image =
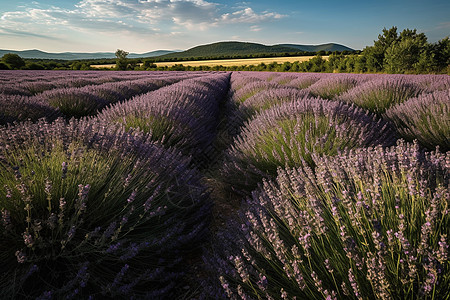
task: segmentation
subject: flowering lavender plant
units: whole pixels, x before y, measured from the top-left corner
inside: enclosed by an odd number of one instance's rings
[[[72,117],[81,118],[79,117],[95,114],[99,110],[103,108],[107,105],[106,101],[86,91],[84,91],[78,88],[64,88],[60,89],[56,89],[47,91],[37,96],[43,101],[47,102],[52,107],[57,108],[68,118]]]
[[[184,154],[193,156],[197,159],[203,160],[205,151],[214,139],[219,109],[219,103],[225,98],[228,87],[229,74],[222,73],[199,78],[185,80],[159,90],[142,95],[124,103],[120,103],[105,110],[97,116],[101,121],[121,124],[127,130],[131,128],[138,129],[148,134],[152,140],[160,142],[168,147],[178,147]]]
[[[298,75],[296,79],[294,79],[285,85],[292,87],[300,89],[304,89],[307,88],[312,85],[318,81],[322,78],[323,78],[323,74],[307,74],[303,73],[303,74]]]
[[[314,167],[312,153],[334,155],[347,148],[362,147],[381,144],[385,146],[392,145],[395,141],[394,131],[387,123],[366,112],[359,108],[337,101],[328,101],[316,98],[305,98],[298,101],[283,104],[263,112],[247,123],[226,154],[222,171],[225,180],[238,190],[251,191],[263,177],[276,175],[277,167],[307,165]]]
[[[447,299],[449,295],[450,276],[449,247],[449,181],[450,177],[449,154],[437,152],[425,153],[420,151],[418,145],[399,142],[397,146],[387,149],[381,147],[356,149],[334,157],[313,156],[317,166],[314,173],[309,167],[294,169],[279,170],[276,181],[265,181],[262,187],[253,193],[241,211],[242,224],[222,234],[225,244],[216,248],[223,256],[216,257],[217,283],[228,298],[237,299]]]
[[[416,139],[427,148],[432,149],[438,145],[443,152],[450,150],[450,89],[427,94],[424,94],[400,104],[394,106],[387,110],[383,116],[394,123],[399,134],[404,138],[411,141]]]
[[[16,95],[10,95],[0,94],[0,125],[5,125],[9,123],[24,121],[29,119],[35,121],[41,118],[45,118],[50,121],[62,116],[61,112],[58,109],[51,106],[47,103],[39,98]]]
[[[380,114],[393,105],[403,102],[410,98],[415,97],[421,93],[422,89],[416,84],[403,75],[380,75],[379,79],[374,79],[366,82],[354,88],[339,96],[339,100],[353,103],[363,108],[375,113]]]
[[[51,124],[41,120],[37,123],[25,122],[9,128],[0,128],[0,208],[2,215],[0,226],[0,298],[48,298],[127,297],[149,298],[168,297],[178,286],[186,269],[185,255],[196,250],[206,233],[211,205],[205,188],[200,183],[200,175],[188,167],[189,160],[177,153],[149,142],[146,136],[127,133],[116,127],[87,120],[65,122],[60,118]]]
[[[308,87],[309,92],[314,96],[319,97],[325,99],[332,99],[352,88],[356,86],[356,85],[365,78],[361,77],[358,77],[354,75],[342,74],[329,74],[329,76],[325,77]]]
[[[247,84],[240,89],[233,93],[233,99],[236,103],[240,103],[244,102],[244,101],[257,93],[268,89],[272,89],[282,87],[278,84],[264,81],[255,81]]]
[[[264,110],[266,110],[274,106],[284,104],[282,103],[289,102],[299,100],[305,98],[309,96],[309,92],[305,90],[300,90],[293,88],[280,87],[278,88],[269,88],[257,93],[251,97],[247,99],[239,106],[239,110],[244,114],[247,119],[258,113]]]

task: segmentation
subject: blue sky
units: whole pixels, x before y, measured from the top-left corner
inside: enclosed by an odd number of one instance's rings
[[[271,45],[280,43],[317,44],[332,42],[342,44],[355,49],[362,49],[368,45],[372,45],[384,28],[395,26],[401,31],[406,28],[415,29],[426,34],[431,43],[450,35],[450,1],[433,0],[423,1],[376,0],[372,1],[283,1],[279,0],[247,1],[201,0],[46,0],[27,1],[17,0],[0,0],[0,49],[20,50],[35,49],[51,52],[113,52],[117,49],[138,53],[162,49],[169,50],[184,50],[198,45],[221,41],[244,41],[261,43]]]

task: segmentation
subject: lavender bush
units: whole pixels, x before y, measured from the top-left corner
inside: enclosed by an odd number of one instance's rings
[[[446,75],[434,75],[428,74],[430,75],[417,75],[411,78],[411,80],[421,88],[430,93],[430,92],[441,91],[450,89],[450,76]]]
[[[198,78],[185,80],[153,92],[148,93],[124,103],[120,103],[103,111],[97,118],[106,122],[121,124],[127,130],[131,128],[138,129],[148,134],[152,140],[161,142],[168,147],[176,147],[185,154],[194,156],[196,160],[200,161],[204,159],[205,151],[211,144],[215,136],[220,102],[225,98],[228,88],[229,74],[224,73],[220,74],[213,74],[207,77]]]
[[[404,138],[410,141],[417,139],[421,144],[430,149],[434,149],[438,145],[443,152],[450,151],[450,90],[438,91],[428,94],[424,94],[400,104],[395,105],[386,111],[384,117],[394,123],[399,134]]]
[[[29,119],[35,121],[41,118],[45,118],[50,121],[62,116],[61,112],[56,108],[52,107],[45,102],[40,100],[39,98],[16,95],[10,95],[0,94],[0,125],[5,125],[9,123],[24,121]]]
[[[245,116],[246,120],[247,119],[260,112],[268,109],[277,105],[280,105],[286,102],[289,102],[301,99],[309,96],[309,92],[305,90],[299,90],[294,88],[281,87],[277,88],[267,89],[257,93],[251,97],[245,100],[239,107],[241,111]]]
[[[294,79],[285,85],[300,89],[304,89],[307,88],[312,85],[318,81],[323,77],[322,74],[301,74],[295,79]]]
[[[259,92],[269,89],[272,89],[282,87],[276,83],[272,83],[264,81],[254,81],[256,82],[251,82],[247,84],[240,89],[233,93],[233,101],[237,103],[241,103],[245,101],[247,99]]]
[[[298,101],[284,104],[265,111],[247,123],[226,154],[222,171],[225,180],[238,190],[251,191],[263,177],[276,175],[276,171],[279,166],[287,166],[291,167],[305,165],[313,166],[312,153],[334,155],[346,148],[363,147],[380,144],[385,146],[392,145],[395,141],[394,131],[387,123],[381,120],[377,120],[375,116],[359,108],[337,101],[328,101],[316,98],[305,98]]]
[[[118,128],[86,120],[66,122],[60,119],[51,124],[41,121],[34,123],[26,122],[13,127],[0,128],[0,206],[2,216],[0,227],[0,298],[31,299],[76,299],[92,297],[99,298],[159,298],[168,297],[178,289],[187,268],[186,255],[196,251],[206,233],[211,205],[205,188],[200,183],[200,174],[188,167],[189,161],[179,154],[149,142],[146,137],[122,132]]]
[[[450,155],[438,152],[426,153],[420,151],[418,145],[401,142],[395,147],[384,149],[380,146],[353,150],[334,157],[313,157],[317,166],[315,173],[309,168],[279,170],[277,180],[264,182],[263,186],[252,194],[241,214],[243,224],[223,234],[226,243],[216,248],[223,254],[216,261],[218,285],[222,286],[222,293],[230,299],[443,299],[449,298],[450,266],[448,255],[450,227],[449,208],[450,201],[449,188],[450,171],[449,167]]]
[[[336,97],[350,89],[356,86],[362,78],[353,75],[353,76],[346,74],[329,74],[328,77],[323,78],[308,88],[309,92],[314,96],[319,97],[325,99],[332,99]]]
[[[58,108],[67,118],[74,117],[79,118],[83,116],[92,115],[96,113],[107,105],[106,101],[86,91],[81,90],[77,88],[64,88],[62,89],[56,89],[47,91],[37,96],[43,101],[47,102],[51,107]]]
[[[406,79],[405,76],[399,75],[380,75],[379,79],[374,79],[369,81],[354,88],[339,96],[339,100],[350,102],[370,111],[381,115],[385,110],[394,105],[405,101],[410,98],[418,96],[422,91],[422,89],[411,81]]]
[[[269,81],[272,83],[276,83],[280,85],[290,85],[290,82],[297,79],[298,77],[298,76],[291,74],[281,73],[277,73],[277,76],[273,78]]]

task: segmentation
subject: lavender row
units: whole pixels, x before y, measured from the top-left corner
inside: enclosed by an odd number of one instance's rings
[[[431,150],[438,146],[445,150],[448,145],[447,133],[448,123],[448,112],[450,77],[446,75],[381,75],[367,74],[363,75],[341,74],[300,74],[296,76],[284,73],[276,73],[272,76],[260,75],[251,72],[233,73],[231,80],[230,101],[237,107],[235,116],[231,118],[230,127],[242,126],[244,122],[261,111],[284,102],[295,101],[310,95],[328,99],[334,99],[356,105],[371,112],[388,121],[392,121],[396,128],[397,134],[409,140],[418,139],[421,145]],[[389,117],[384,113],[391,108],[396,111],[396,115],[404,115],[403,121],[394,121],[395,117]],[[435,103],[433,111],[431,107],[425,110],[426,104],[431,102]],[[433,92],[438,93],[438,97],[430,96]],[[420,111],[412,112],[420,106]],[[436,100],[423,100],[431,97]],[[420,100],[407,101],[416,98]],[[408,105],[413,105],[409,110]],[[400,105],[405,102],[409,104]],[[237,131],[234,127],[232,131]]]
[[[26,96],[10,95],[0,94],[0,124],[10,123],[14,121],[21,121],[29,119],[34,120],[43,117],[52,120],[59,116],[72,117],[80,117],[94,114],[98,111],[113,103],[132,98],[133,96],[151,91],[189,77],[189,75],[179,75],[166,78],[162,77],[145,77],[141,79],[115,82],[110,82],[99,85],[90,85],[78,88],[64,88],[48,90],[38,95],[30,97]]]
[[[229,73],[220,73],[193,79],[187,79],[167,87],[134,98],[130,101],[117,104],[101,112],[96,118],[105,122],[121,124],[127,130],[132,128],[140,130],[150,135],[152,140],[161,142],[167,147],[175,147],[187,155],[191,155],[200,161],[205,157],[215,137],[219,111],[219,105],[228,91]]]
[[[384,149],[380,147],[353,150],[334,157],[313,157],[316,167],[315,173],[309,167],[280,170],[276,180],[267,182],[248,199],[240,214],[242,221],[221,234],[224,242],[215,248],[216,259],[207,258],[209,265],[215,265],[214,273],[217,289],[211,291],[216,295],[233,299],[391,299],[442,299],[447,297],[450,274],[448,229],[450,224],[448,209],[449,203],[450,156],[439,152],[425,153],[416,145],[401,142],[395,147]]]
[[[82,72],[66,71],[62,72],[46,71],[5,71],[0,73],[0,93],[11,95],[17,95],[30,96],[38,94],[44,91],[59,88],[74,88],[92,85],[98,85],[109,82],[113,82],[134,80],[146,78],[150,78],[154,79],[180,76],[185,77],[186,73],[181,74],[164,72],[125,72],[121,73],[117,72]],[[193,78],[202,74],[192,74]]]
[[[393,129],[385,122],[374,115],[354,106],[337,101],[329,101],[318,98],[303,98],[299,100],[282,104],[261,112],[245,125],[230,147],[226,154],[222,172],[225,181],[238,190],[249,192],[265,177],[275,176],[278,167],[293,167],[305,165],[314,167],[312,154],[319,154],[334,155],[345,149],[378,145],[388,146],[395,143],[396,137]]]
[[[61,118],[50,124],[41,120],[37,123],[25,122],[12,127],[0,128],[0,208],[2,216],[0,223],[0,295],[1,299],[36,298],[44,299],[119,298],[170,298],[173,293],[181,288],[182,277],[187,270],[186,257],[196,251],[206,236],[211,202],[198,172],[189,168],[189,160],[175,151],[164,148],[150,141],[146,135],[128,134],[118,127],[90,120],[72,120],[67,123]]]
[[[385,119],[389,120],[394,124],[400,136],[409,141],[418,140],[420,144],[431,150],[438,146],[440,147],[441,151],[445,152],[450,150],[450,89],[446,90],[438,91],[428,94],[424,94],[410,99],[403,103],[394,106],[388,109],[384,115]]]

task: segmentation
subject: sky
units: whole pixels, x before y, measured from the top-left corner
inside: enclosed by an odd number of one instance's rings
[[[412,0],[406,1],[392,0],[348,1],[343,0],[297,1],[266,0],[256,1],[212,0],[40,0],[33,1],[11,0],[0,0],[0,49],[17,50],[37,49],[48,52],[114,52],[119,49],[134,53],[143,53],[156,50],[184,50],[200,45],[223,41],[237,41],[261,43],[267,45],[286,43],[313,45],[328,43],[339,43],[354,49],[360,49],[372,45],[384,28],[397,27],[399,32],[405,28],[414,29],[427,35],[428,41],[433,43],[450,35],[450,0]]]

